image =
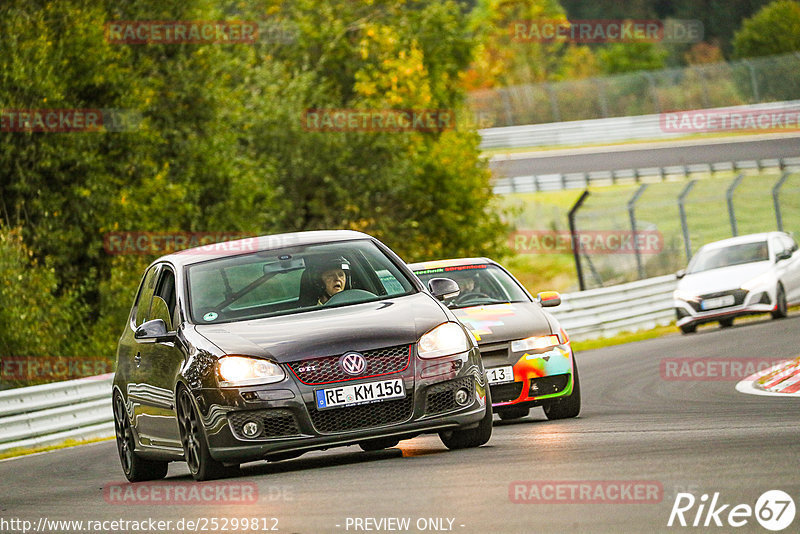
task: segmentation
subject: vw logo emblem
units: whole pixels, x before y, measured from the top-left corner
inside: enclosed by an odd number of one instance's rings
[[[361,374],[366,370],[367,364],[366,360],[363,355],[356,352],[347,352],[339,360],[340,366],[345,373],[355,376]]]

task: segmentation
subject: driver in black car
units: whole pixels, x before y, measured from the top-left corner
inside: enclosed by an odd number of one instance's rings
[[[315,270],[317,279],[315,281],[319,291],[319,296],[317,300],[317,305],[325,305],[331,297],[347,288],[349,269],[349,262],[343,257],[337,258],[329,258],[322,262]]]

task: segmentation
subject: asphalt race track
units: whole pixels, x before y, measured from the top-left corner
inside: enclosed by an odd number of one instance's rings
[[[796,157],[800,154],[800,137],[778,137],[766,136],[755,140],[745,139],[696,143],[675,142],[641,146],[629,145],[622,147],[600,147],[593,149],[543,151],[532,155],[519,154],[509,159],[500,158],[489,165],[497,178],[546,174],[602,171],[724,162]]]
[[[25,519],[37,524],[40,518],[74,520],[179,520],[218,519],[217,532],[222,532],[222,518],[265,518],[255,533],[276,526],[279,532],[454,532],[472,533],[733,531],[766,532],[751,516],[742,528],[712,526],[698,529],[666,526],[678,491],[689,491],[699,502],[684,515],[689,525],[694,520],[702,494],[719,492],[718,503],[731,505],[719,516],[724,523],[732,507],[741,503],[753,507],[766,490],[783,489],[800,505],[800,418],[799,399],[750,396],[735,391],[736,380],[666,380],[661,371],[661,359],[711,357],[721,361],[732,358],[794,357],[800,354],[800,316],[796,313],[783,321],[759,320],[723,330],[714,326],[689,336],[676,335],[578,354],[584,408],[580,418],[549,423],[538,408],[527,418],[511,423],[496,421],[493,438],[484,448],[448,452],[436,436],[422,436],[385,451],[365,453],[354,447],[321,452],[278,463],[246,464],[241,476],[221,482],[255,491],[256,503],[231,504],[212,497],[199,505],[154,503],[153,483],[137,496],[124,482],[114,443],[110,441],[0,462],[0,520]],[[568,495],[556,504],[511,503],[510,488],[515,481],[535,482],[542,491],[549,482],[616,481],[617,486],[639,482],[661,487],[656,499],[632,504],[569,502]],[[172,487],[193,485],[184,464],[171,464],[168,479],[155,485]],[[388,518],[408,519],[409,528],[385,522]],[[798,532],[799,516],[785,532]],[[154,532],[180,532],[174,527]],[[6,523],[2,532],[16,532]]]

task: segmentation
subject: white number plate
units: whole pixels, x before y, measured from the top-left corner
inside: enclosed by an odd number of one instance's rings
[[[490,368],[486,369],[486,374],[489,384],[494,384],[505,383],[514,381],[513,366],[502,366],[504,367]]]
[[[733,305],[735,301],[734,295],[728,295],[721,297],[703,300],[701,303],[701,309],[706,310],[718,308]]]
[[[317,408],[321,410],[329,408],[370,403],[405,397],[404,383],[402,379],[395,379],[356,384],[332,388],[315,390]]]

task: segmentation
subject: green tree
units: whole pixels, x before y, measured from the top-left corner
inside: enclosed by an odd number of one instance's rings
[[[645,70],[664,69],[667,52],[656,43],[642,42],[632,43],[613,43],[598,51],[598,58],[602,71],[607,74],[617,74]]]
[[[743,58],[782,54],[796,51],[800,51],[800,3],[792,0],[777,0],[764,7],[754,15],[743,22],[741,27],[736,33],[733,40],[734,53],[736,57]]]

